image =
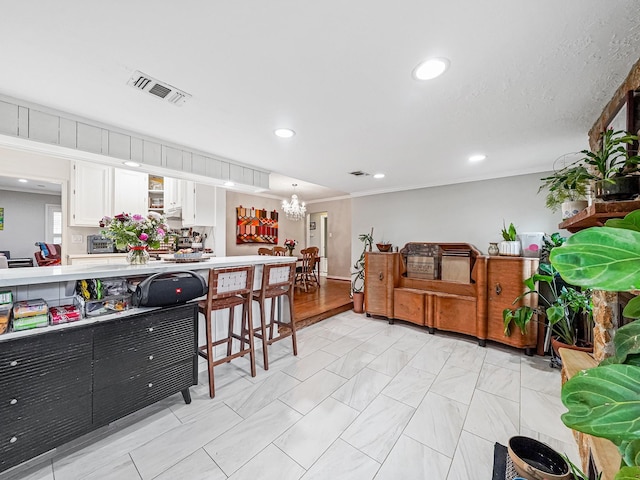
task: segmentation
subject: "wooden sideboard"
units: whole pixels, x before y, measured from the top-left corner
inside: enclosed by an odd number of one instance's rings
[[[396,319],[407,321],[427,327],[430,333],[440,330],[461,333],[476,337],[482,346],[489,340],[525,349],[530,356],[537,344],[538,330],[532,321],[525,336],[516,329],[509,338],[504,335],[502,312],[504,308],[516,308],[512,301],[526,290],[522,281],[537,271],[538,258],[484,256],[470,244],[458,243],[424,243],[412,242],[396,253],[367,253],[365,257],[365,310],[367,316],[376,315],[388,318],[391,324]],[[442,259],[451,252],[468,251],[468,275],[457,269],[458,281],[441,280]],[[434,278],[415,278],[408,269],[412,255],[425,251],[433,253]],[[532,306],[537,302],[537,295],[528,295],[523,301]],[[425,277],[429,273],[418,275]],[[448,277],[446,269],[443,274]]]

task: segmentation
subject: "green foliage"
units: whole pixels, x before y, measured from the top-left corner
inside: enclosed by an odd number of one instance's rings
[[[617,330],[613,339],[615,355],[604,360],[597,367],[580,372],[564,384],[562,390],[562,401],[569,411],[562,416],[563,422],[570,428],[596,436],[609,439],[617,446],[623,460],[623,467],[617,474],[614,480],[640,479],[640,321],[636,320]],[[587,287],[615,291],[636,290],[640,284],[640,231],[640,211],[635,211],[626,216],[623,220],[609,221],[605,227],[595,227],[581,231],[569,239],[565,245],[552,251],[550,257],[552,263],[566,280]],[[640,318],[640,301],[637,296],[625,308],[623,315],[632,318]]]
[[[580,161],[590,166],[596,171],[592,178],[603,180],[632,173],[637,171],[640,161],[640,157],[636,156],[629,156],[626,146],[638,140],[638,136],[629,134],[623,131],[614,131],[608,128],[601,136],[601,149],[595,152],[584,150],[580,152],[586,156]]]
[[[541,179],[543,183],[539,188],[538,193],[544,190],[548,190],[545,203],[546,207],[555,212],[558,210],[563,202],[581,200],[585,200],[592,176],[584,165],[580,164],[573,164],[555,172],[550,176]]]
[[[352,274],[352,293],[362,292],[364,289],[365,265],[365,253],[371,250],[373,242],[373,227],[370,234],[360,234],[358,238],[363,242],[363,250],[359,258],[353,266],[354,270]]]
[[[501,234],[504,240],[507,241],[516,241],[517,239],[517,235],[516,228],[513,223],[510,223],[509,227],[507,228],[503,220],[503,229],[501,230]]]

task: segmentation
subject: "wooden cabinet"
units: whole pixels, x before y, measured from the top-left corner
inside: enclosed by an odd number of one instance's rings
[[[112,176],[113,168],[105,165],[77,161],[72,163],[70,198],[70,210],[69,221],[71,226],[84,226],[97,227],[101,218],[113,212]]]
[[[215,207],[216,203],[215,199],[216,189],[214,186],[199,184],[192,181],[185,181],[182,198],[182,223],[184,227],[197,226],[215,226],[216,220]]]
[[[115,168],[114,170],[113,209],[112,213],[115,215],[122,213],[141,214],[145,216],[148,210],[147,205],[147,196],[146,194],[148,182],[148,175],[144,172]]]
[[[523,336],[517,327],[513,328],[510,337],[505,336],[502,317],[502,313],[505,308],[516,308],[521,305],[528,305],[534,307],[537,303],[537,296],[534,294],[526,296],[521,303],[514,305],[513,301],[526,290],[523,280],[531,276],[536,272],[539,262],[537,258],[495,256],[488,258],[487,269],[487,339],[510,345],[519,348],[536,348],[538,328],[535,321],[530,322],[527,333]]]
[[[365,285],[364,289],[365,297],[365,312],[369,315],[381,315],[391,319],[394,318],[394,288],[397,286],[399,278],[399,253],[379,253],[369,252],[365,254]]]
[[[0,472],[54,448],[91,430],[92,386],[92,336],[90,327],[70,331],[58,332],[4,342],[0,351]]]
[[[0,472],[61,445],[88,432],[178,392],[182,392],[185,402],[190,403],[189,386],[197,384],[197,304],[189,303],[84,326],[68,325],[65,329],[0,341]]]

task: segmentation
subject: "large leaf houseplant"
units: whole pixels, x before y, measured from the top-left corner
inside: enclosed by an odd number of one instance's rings
[[[562,416],[562,421],[570,428],[592,435],[609,439],[619,448],[624,464],[614,479],[620,480],[640,477],[640,320],[640,297],[636,296],[625,307],[623,315],[636,320],[618,329],[614,337],[615,355],[604,360],[597,367],[580,372],[565,383],[562,388],[562,401],[569,411]],[[550,257],[552,263],[566,281],[576,285],[609,291],[631,291],[640,289],[640,211],[634,211],[623,219],[609,220],[604,227],[593,227],[577,233],[568,240],[565,245],[552,251]]]

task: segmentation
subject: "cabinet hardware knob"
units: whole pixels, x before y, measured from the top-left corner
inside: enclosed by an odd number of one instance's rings
[[[13,436],[15,437],[13,437],[8,441],[11,443],[15,443],[17,441],[17,437]]]
[[[150,388],[154,385],[151,383],[149,383],[148,386]]]
[[[498,283],[496,283],[495,290],[496,294],[499,295],[502,293],[502,288],[500,284]]]
[[[17,404],[17,399],[13,398],[15,399],[11,399],[10,404],[13,405]]]
[[[381,282],[384,278],[384,274],[385,273],[381,272],[379,274],[379,280],[381,280]]]
[[[10,366],[17,366],[18,362],[14,360],[14,362],[13,360],[10,364]]]
[[[153,329],[155,328],[152,327],[148,328],[148,330],[149,332],[153,332],[155,330]]]
[[[151,354],[148,358],[149,360],[153,360],[154,358],[153,354],[152,356]]]

